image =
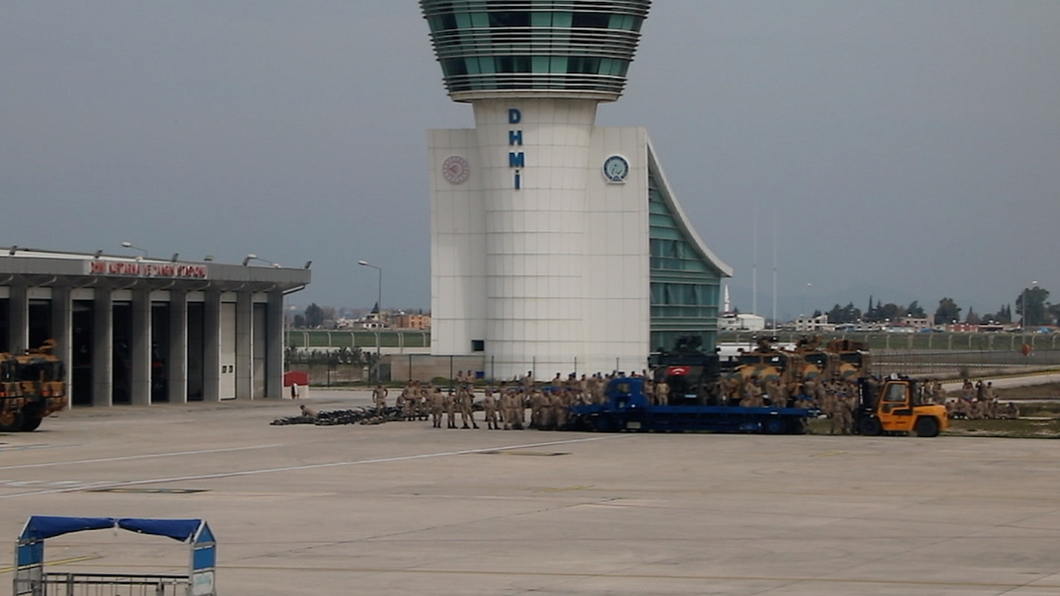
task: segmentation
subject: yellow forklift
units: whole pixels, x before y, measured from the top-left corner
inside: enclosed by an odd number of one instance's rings
[[[949,428],[949,422],[944,405],[925,403],[921,388],[915,380],[895,375],[879,381],[866,377],[859,380],[859,404],[855,414],[855,429],[858,434],[873,436],[884,434],[893,435],[906,435],[912,433],[919,437],[934,437]]]

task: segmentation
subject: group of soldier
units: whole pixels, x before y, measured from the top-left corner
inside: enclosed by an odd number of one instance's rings
[[[474,412],[481,409],[486,427],[491,430],[560,429],[570,424],[570,406],[606,402],[605,390],[610,380],[623,374],[568,375],[565,379],[559,372],[548,384],[535,383],[531,373],[509,382],[489,383],[482,387],[481,399],[476,402],[475,375],[470,371],[460,371],[452,387],[446,390],[431,382],[408,381],[397,398],[396,405],[405,421],[431,420],[433,428],[449,428],[478,429]],[[816,408],[828,418],[830,434],[853,434],[860,391],[857,380],[816,378],[786,384],[775,376],[724,376],[719,378],[711,389],[710,403],[730,406]],[[926,381],[920,385],[919,402],[945,404],[950,418],[1018,418],[1020,410],[1013,404],[999,404],[991,382],[972,384],[966,379],[959,398],[949,398],[939,381]],[[669,405],[671,389],[664,378],[657,380],[647,371],[630,375],[643,378],[645,396],[651,405]],[[389,390],[380,383],[373,391],[373,401],[377,412],[386,410]],[[878,381],[869,377],[869,392]]]
[[[938,384],[938,391],[935,396],[934,403],[944,403],[948,414],[951,419],[967,419],[971,420],[992,419],[1019,419],[1019,408],[1014,402],[1003,404],[997,398],[991,382],[984,383],[980,381],[974,384],[969,380],[965,378],[959,396],[955,399],[947,399],[945,392],[941,390],[941,384]]]
[[[748,407],[766,407],[811,409],[816,408],[829,419],[830,433],[850,434],[854,432],[855,418],[854,414],[858,404],[858,386],[856,381],[847,379],[825,379],[820,377],[787,384],[772,374],[763,379],[754,374],[747,377],[734,375],[717,379],[713,390],[716,402],[720,405]]]
[[[570,407],[577,404],[604,403],[607,383],[619,374],[569,375],[565,378],[559,373],[547,384],[535,383],[531,373],[509,382],[489,383],[481,388],[481,398],[476,401],[475,375],[470,371],[459,371],[452,387],[447,390],[431,382],[409,381],[402,389],[395,403],[405,421],[431,420],[433,428],[446,428],[478,429],[474,411],[481,410],[486,428],[492,430],[510,430],[531,429],[548,430],[565,428],[571,422]],[[646,388],[651,403],[666,404],[670,387],[663,382],[654,385],[648,382]],[[379,384],[373,391],[373,402],[376,409],[381,412],[387,408],[388,389]]]

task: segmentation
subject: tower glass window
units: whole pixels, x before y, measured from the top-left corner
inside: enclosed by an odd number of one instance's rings
[[[612,101],[620,97],[625,85],[627,72],[639,41],[641,23],[647,16],[650,0],[625,0],[621,2],[579,2],[572,0],[534,0],[495,2],[486,0],[459,2],[448,0],[421,0],[421,6],[429,25],[436,54],[442,65],[448,91],[455,101],[470,101],[487,93],[505,90],[514,96],[523,91],[555,91],[573,97]]]
[[[653,349],[673,349],[679,338],[695,335],[702,339],[702,345],[709,349],[717,344],[717,318],[719,309],[721,272],[702,254],[695,248],[695,244],[674,214],[672,201],[656,169],[649,167],[649,224],[651,299],[651,345]]]

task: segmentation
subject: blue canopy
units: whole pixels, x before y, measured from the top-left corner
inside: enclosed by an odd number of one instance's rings
[[[112,528],[115,524],[115,519],[108,518],[67,517],[53,516],[32,516],[27,522],[22,535],[22,540],[41,540],[68,533],[79,531]]]
[[[165,536],[183,542],[192,538],[197,530],[203,522],[199,519],[178,519],[100,518],[49,516],[32,516],[27,522],[21,538],[25,540],[42,540],[68,533],[80,531],[111,528],[116,526],[127,530],[145,534]]]
[[[139,533],[155,535],[166,536],[182,542],[187,541],[193,537],[196,531],[203,522],[199,519],[151,519],[123,518],[116,521],[117,525],[121,528]]]

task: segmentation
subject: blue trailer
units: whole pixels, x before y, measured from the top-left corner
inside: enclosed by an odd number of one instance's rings
[[[216,543],[213,533],[205,521],[198,519],[162,519],[32,516],[27,521],[17,541],[15,559],[13,596],[216,596],[215,581]],[[111,528],[122,529],[141,534],[166,536],[189,546],[188,572],[184,574],[174,575],[75,573],[45,572],[45,540],[73,532]]]
[[[819,416],[819,410],[811,408],[718,406],[700,405],[651,405],[644,393],[644,379],[639,377],[621,377],[609,381],[605,403],[576,405],[571,407],[574,423],[571,428],[604,432],[636,431],[677,432],[707,431],[712,432],[785,434],[805,434],[807,420]]]

